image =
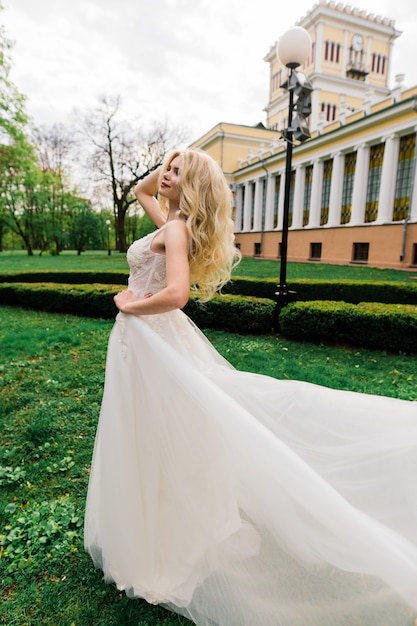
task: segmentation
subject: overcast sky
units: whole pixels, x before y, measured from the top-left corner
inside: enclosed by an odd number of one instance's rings
[[[159,121],[189,129],[189,143],[221,121],[251,125],[265,120],[264,108],[268,98],[268,64],[263,60],[270,48],[287,29],[291,27],[313,7],[315,0],[294,0],[287,2],[275,0],[3,0],[5,8],[1,15],[8,36],[14,42],[12,80],[28,98],[27,109],[37,125],[69,122],[69,116],[75,107],[83,110],[94,106],[100,95],[121,94],[125,119],[147,123]],[[414,0],[363,0],[349,3],[368,12],[394,19],[396,28],[404,32],[396,41],[389,84],[392,88],[396,73],[404,73],[407,86],[417,85],[416,41],[417,17]]]

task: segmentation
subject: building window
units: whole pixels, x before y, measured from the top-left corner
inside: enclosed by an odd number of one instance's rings
[[[321,112],[323,115],[325,120],[329,122],[336,120],[337,108],[335,104],[325,103],[322,102],[320,106],[321,110]]]
[[[257,242],[255,242],[254,245],[254,256],[260,256],[261,252],[261,243]]]
[[[252,231],[254,227],[254,225],[255,202],[254,183],[250,183],[249,188],[251,194],[251,198],[250,221],[250,227]]]
[[[304,69],[309,66],[314,64],[315,56],[315,51],[316,45],[315,47],[315,43],[313,40],[311,47],[311,52],[307,60],[304,62],[303,67]]]
[[[323,168],[323,181],[321,201],[320,226],[324,225],[328,223],[329,212],[330,196],[333,163],[333,159],[329,159],[324,161]]]
[[[344,174],[343,181],[341,214],[340,223],[345,224],[349,223],[351,219],[352,203],[353,190],[356,164],[356,152],[345,154]]]
[[[291,227],[293,219],[294,198],[295,182],[296,171],[292,169],[291,173],[290,184],[289,205],[288,220],[288,227]]]
[[[241,230],[244,230],[245,221],[244,219],[245,199],[246,189],[246,185],[242,185],[241,203],[242,211],[241,209],[242,219],[241,226]]]
[[[417,243],[414,243],[413,246],[412,263],[413,266],[417,266]]]
[[[278,224],[278,220],[279,200],[280,193],[281,179],[281,175],[276,175],[275,178],[274,204],[273,223],[273,228],[277,228]]]
[[[322,248],[322,244],[323,243],[319,242],[312,243],[314,242],[310,243],[310,260],[321,260]]]
[[[395,194],[393,216],[393,221],[397,221],[402,220],[408,217],[411,199],[412,187],[415,168],[415,153],[416,135],[414,133],[401,138],[400,142]]]
[[[309,221],[310,208],[311,202],[312,176],[313,178],[313,165],[308,165],[305,170],[305,186],[304,190],[303,213],[303,226],[308,225]]]
[[[352,262],[357,263],[367,263],[369,255],[369,243],[359,243],[353,243],[353,251]]]
[[[371,56],[371,71],[374,73],[380,74],[384,75],[386,70],[386,64],[387,66],[386,58],[384,55],[373,53]]]
[[[241,243],[239,242],[235,242],[235,246],[239,251],[241,248]]]
[[[282,82],[282,70],[279,70],[279,71],[275,73],[272,75],[271,86],[271,91],[274,92],[281,88]]]
[[[279,260],[281,258],[282,242],[279,242],[278,247],[278,256]]]
[[[375,221],[378,215],[378,203],[380,188],[385,143],[381,143],[371,147],[367,189],[365,216],[365,223],[369,223]]]
[[[261,183],[262,187],[262,191],[261,220],[261,229],[262,233],[264,231],[265,223],[266,203],[267,187],[267,181],[266,179],[262,179]]]
[[[340,59],[340,53],[341,45],[338,43],[327,41],[326,40],[324,48],[324,60],[332,62],[339,63]]]

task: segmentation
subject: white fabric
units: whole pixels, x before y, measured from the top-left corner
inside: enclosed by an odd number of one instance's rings
[[[119,313],[109,341],[104,394],[91,471],[85,523],[85,546],[107,579],[131,596],[162,604],[204,626],[409,626],[417,613],[417,403],[329,389],[301,382],[277,380],[236,370],[216,352],[199,330],[180,310],[161,315],[136,317]],[[131,268],[130,287],[139,297],[164,287],[165,258],[151,251],[152,234],[131,246],[127,257]]]

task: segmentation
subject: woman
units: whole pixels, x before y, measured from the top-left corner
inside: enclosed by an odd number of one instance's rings
[[[412,624],[417,607],[417,406],[412,402],[329,389],[301,382],[279,380],[234,370],[214,349],[181,310],[189,298],[190,284],[208,298],[228,280],[237,254],[233,244],[230,191],[219,167],[203,152],[188,150],[172,154],[161,172],[154,172],[136,186],[136,197],[159,229],[131,246],[127,254],[130,267],[129,289],[114,297],[120,311],[109,342],[104,395],[91,472],[86,511],[85,544],[97,567],[126,594],[166,606],[203,626],[368,626],[375,624],[402,626]]]

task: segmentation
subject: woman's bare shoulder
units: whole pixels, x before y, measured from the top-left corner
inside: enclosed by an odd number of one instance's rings
[[[186,224],[184,220],[180,218],[176,218],[167,221],[164,225],[162,232],[164,233],[164,238],[168,238],[172,236],[178,236],[183,235],[184,237],[188,237],[188,233]]]
[[[163,229],[181,229],[185,231],[187,230],[185,220],[180,217],[175,217],[177,218],[167,220],[164,225]]]
[[[166,249],[167,243],[172,248],[176,248],[180,245],[181,246],[187,247],[188,233],[184,220],[177,218],[166,221],[164,225],[157,231],[153,239],[152,248],[156,251],[164,253]]]

